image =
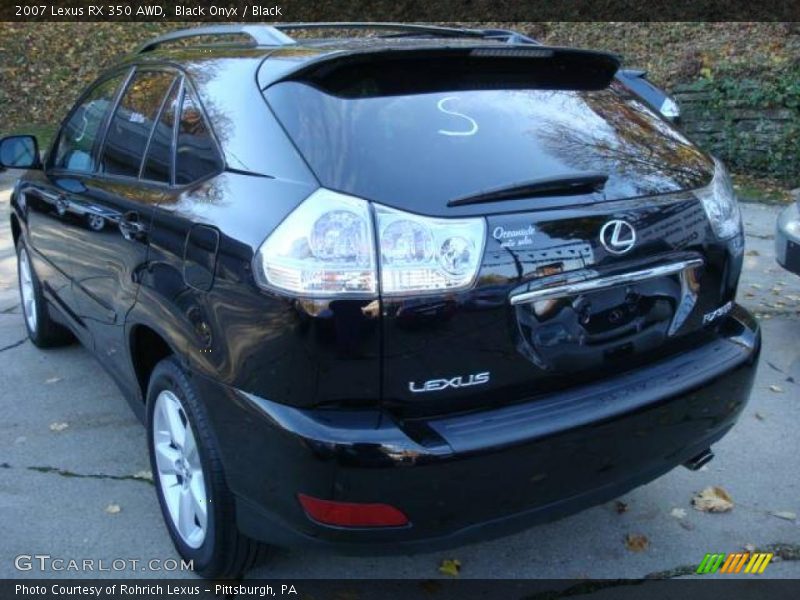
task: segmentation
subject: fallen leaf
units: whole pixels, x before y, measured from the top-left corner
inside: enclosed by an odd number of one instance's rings
[[[45,380],[45,384],[53,384],[58,382],[62,380],[62,378],[60,377],[52,377]]]
[[[460,574],[461,565],[460,561],[457,559],[443,559],[439,567],[439,572],[449,576],[456,577]]]
[[[674,518],[678,519],[682,519],[686,517],[687,513],[685,509],[681,508],[673,508],[670,513],[670,515]]]
[[[622,514],[628,511],[628,504],[624,502],[618,500],[616,501],[615,502],[615,509],[618,514]]]
[[[776,517],[787,520],[794,521],[797,519],[796,513],[789,511],[777,511],[769,513]]]
[[[625,544],[628,550],[635,552],[643,552],[649,547],[649,540],[645,535],[639,534],[632,534],[628,533],[625,538]]]
[[[746,256],[760,256],[760,253],[756,250],[750,250],[746,252]]]
[[[105,508],[105,512],[109,514],[117,514],[121,511],[121,507],[117,504],[110,504]]]
[[[142,470],[132,475],[133,478],[142,480],[153,481],[153,475],[151,471],[147,470]]]
[[[770,385],[769,387],[770,391],[774,392],[775,393],[783,393],[784,389],[777,385]]]
[[[755,294],[751,292],[746,292],[745,291],[744,296],[748,298],[752,298],[755,297]]]
[[[764,415],[758,412],[755,413],[755,418],[761,421],[765,420],[765,419]]]
[[[54,422],[49,425],[49,429],[52,431],[56,432],[60,432],[68,428],[69,427],[68,423],[64,422]]]
[[[696,510],[704,512],[727,512],[733,509],[734,504],[732,498],[722,487],[716,486],[710,486],[701,491],[692,498],[692,505]]]

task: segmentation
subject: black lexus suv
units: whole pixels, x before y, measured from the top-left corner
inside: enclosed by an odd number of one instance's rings
[[[150,41],[91,85],[68,115],[42,163],[34,137],[8,137],[0,142],[0,164],[26,170],[13,191],[11,216],[26,329],[40,348],[77,337],[107,369],[147,428],[153,474],[164,519],[179,552],[204,576],[239,576],[268,544],[329,546],[348,552],[428,550],[507,533],[608,501],[681,465],[697,468],[713,456],[709,448],[733,427],[748,398],[760,349],[760,331],[752,316],[734,302],[744,245],[739,211],[727,171],[615,79],[620,61],[607,53],[530,44],[504,32],[384,24],[371,36],[292,39],[286,31],[322,25],[222,26],[179,32]]]

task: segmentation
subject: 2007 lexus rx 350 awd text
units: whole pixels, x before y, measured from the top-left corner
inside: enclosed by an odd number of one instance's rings
[[[617,80],[618,58],[606,53],[529,44],[506,32],[396,25],[371,37],[292,39],[287,25],[201,28],[152,40],[92,84],[65,119],[43,162],[34,137],[9,137],[0,142],[0,163],[25,170],[13,192],[11,218],[26,325],[32,341],[41,348],[77,337],[107,369],[145,424],[158,499],[175,547],[204,576],[235,576],[247,570],[266,545],[318,545],[348,552],[427,550],[501,535],[608,501],[681,465],[697,468],[712,457],[711,447],[732,428],[747,402],[760,349],[758,324],[734,300],[743,259],[742,221],[724,165],[703,153]]]

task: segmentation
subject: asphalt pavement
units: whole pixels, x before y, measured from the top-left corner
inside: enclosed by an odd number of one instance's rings
[[[461,578],[606,578],[688,575],[708,552],[733,552],[754,548],[779,551],[761,577],[800,578],[800,344],[800,278],[785,272],[774,262],[773,229],[779,207],[743,203],[748,252],[738,300],[761,317],[765,346],[752,397],[738,425],[714,449],[717,457],[698,473],[679,468],[611,503],[509,537],[437,553],[380,557],[349,557],[305,551],[275,550],[249,577],[276,578],[438,578],[443,560],[458,559]],[[140,561],[136,567],[92,573],[101,577],[194,577],[190,572],[147,570],[147,561],[177,559],[162,520],[148,470],[145,433],[110,378],[87,351],[77,345],[42,352],[26,340],[16,285],[16,264],[8,222],[8,198],[12,181],[8,172],[0,174],[0,532],[0,577],[89,577],[92,572],[17,570],[14,559],[21,555],[45,554],[55,558],[95,561],[95,569],[116,559]],[[709,486],[722,486],[734,501],[732,511],[716,514],[697,511],[691,505],[692,495]]]

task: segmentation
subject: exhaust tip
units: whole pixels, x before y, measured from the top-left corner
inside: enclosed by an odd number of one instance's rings
[[[714,457],[714,453],[708,448],[684,463],[683,466],[692,471],[697,471],[705,465],[709,463]]]

